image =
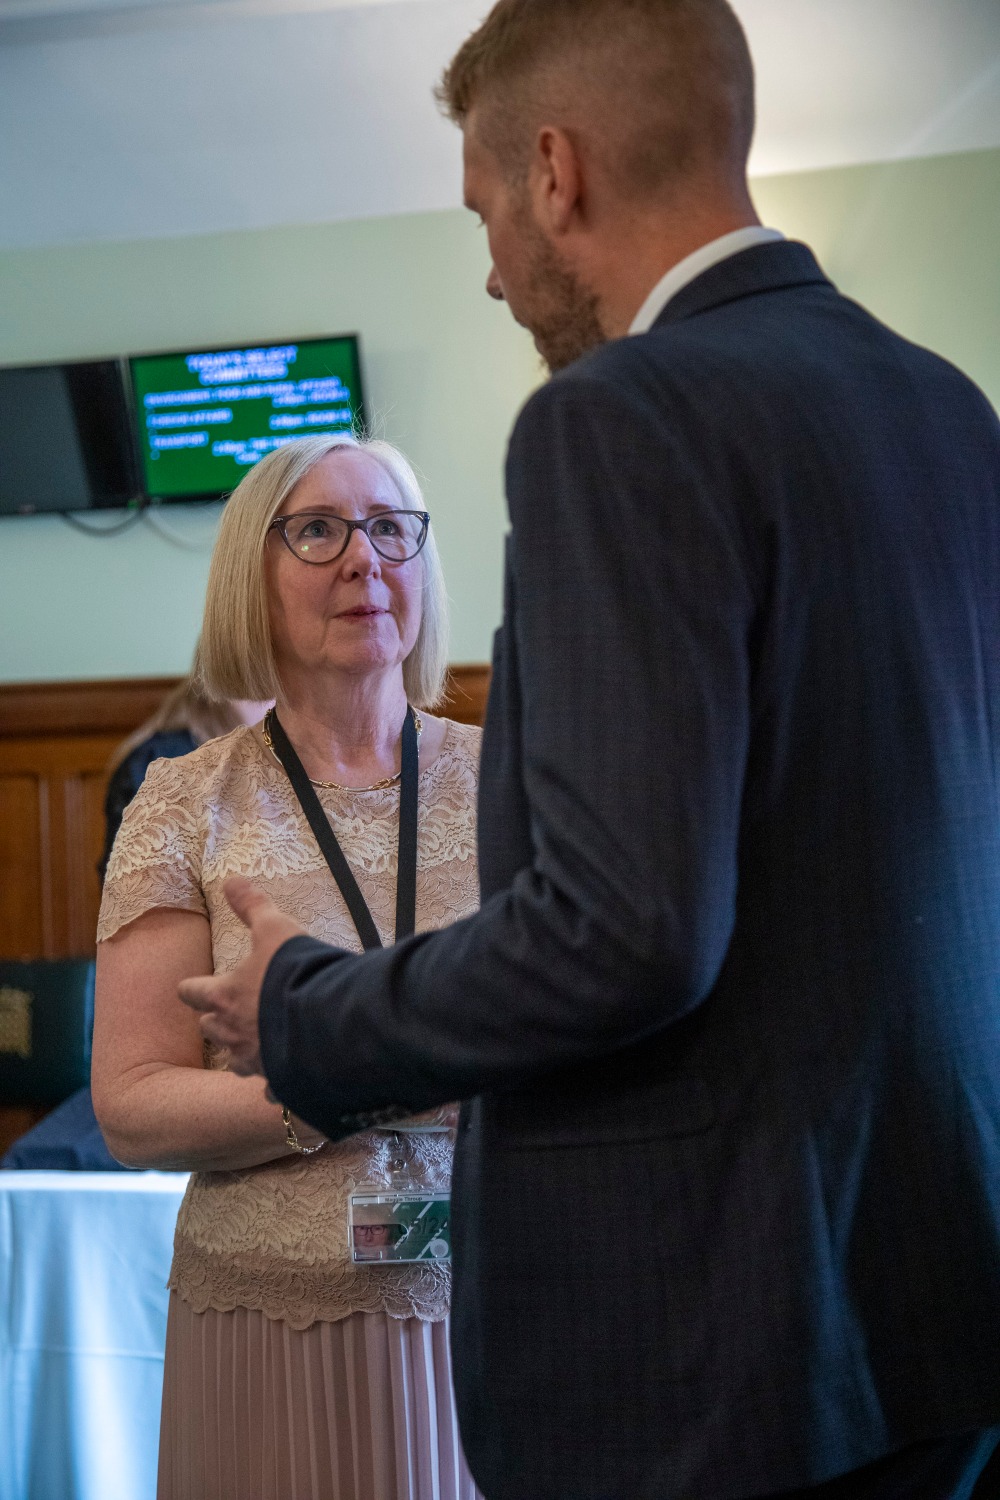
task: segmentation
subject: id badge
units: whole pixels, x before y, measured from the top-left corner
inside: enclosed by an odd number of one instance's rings
[[[351,1260],[355,1263],[371,1264],[376,1263],[449,1262],[451,1257],[450,1226],[450,1198],[448,1194],[424,1191],[417,1188],[406,1190],[361,1187],[350,1195],[348,1216]]]

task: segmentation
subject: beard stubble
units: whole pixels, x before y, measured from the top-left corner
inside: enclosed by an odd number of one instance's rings
[[[553,248],[533,226],[525,223],[524,228],[531,290],[531,303],[523,320],[533,337],[537,349],[548,371],[555,374],[607,340],[598,317],[598,299],[559,258]]]

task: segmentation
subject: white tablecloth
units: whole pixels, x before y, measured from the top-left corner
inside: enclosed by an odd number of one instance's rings
[[[167,1304],[166,1283],[176,1216],[187,1179],[183,1174],[0,1171],[0,1500],[153,1500]]]

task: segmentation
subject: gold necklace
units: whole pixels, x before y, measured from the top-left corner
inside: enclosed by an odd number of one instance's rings
[[[332,781],[317,780],[309,778],[311,785],[320,789],[354,793],[388,789],[400,780],[401,770],[392,776],[381,780],[368,787],[348,787]],[[280,766],[281,762],[274,748],[269,728],[269,720],[274,710],[270,709],[265,716],[261,729],[264,741],[272,756]],[[413,709],[415,727],[418,740],[422,732],[422,720],[419,714]]]

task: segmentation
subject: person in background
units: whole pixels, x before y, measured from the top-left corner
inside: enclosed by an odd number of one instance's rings
[[[244,701],[214,702],[208,698],[190,673],[166,694],[154,712],[117,747],[109,761],[105,803],[105,845],[97,867],[102,882],[124,811],[133,799],[153,761],[186,755],[208,740],[225,734],[239,725],[258,722],[270,704]],[[110,1171],[127,1170],[110,1154],[94,1113],[90,1085],[76,1090],[15,1142],[0,1161],[0,1169],[84,1171]]]
[[[197,1020],[177,998],[179,979],[228,971],[246,954],[247,934],[222,895],[227,876],[249,873],[312,934],[355,950],[454,921],[478,907],[475,819],[480,731],[429,713],[441,696],[446,662],[446,594],[429,520],[413,470],[397,449],[340,436],[297,440],[271,453],[249,472],[227,503],[210,571],[198,671],[212,695],[277,698],[276,711],[177,760],[154,763],[125,816],[108,866],[100,918],[93,1086],[98,1116],[114,1154],[133,1165],[194,1172],[179,1216],[171,1276],[159,1468],[159,1500],[473,1500],[475,1493],[458,1437],[448,1351],[449,1265],[432,1263],[358,1265],[351,1258],[348,1199],[361,1186],[386,1190],[397,1180],[439,1195],[450,1187],[454,1111],[448,1108],[332,1146],[266,1095],[262,1084],[227,1072],[225,1053],[205,1055]]]
[[[109,778],[105,798],[105,846],[97,868],[102,882],[124,812],[141,785],[151,763],[157,759],[186,755],[208,740],[224,735],[241,724],[249,725],[260,721],[269,705],[265,702],[225,700],[217,703],[207,697],[193,675],[188,674],[167,694],[154,712],[115,749],[108,766]]]

